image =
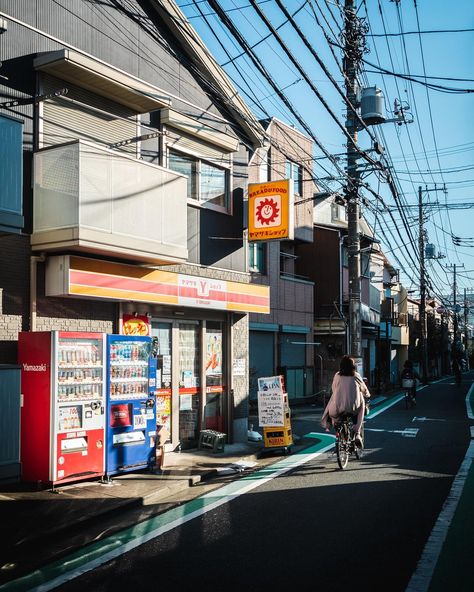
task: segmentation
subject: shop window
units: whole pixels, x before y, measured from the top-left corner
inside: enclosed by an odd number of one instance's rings
[[[249,243],[249,271],[255,273],[266,274],[267,243],[262,242],[256,242],[254,243]]]
[[[303,192],[302,188],[303,180],[303,171],[302,166],[298,164],[291,161],[287,160],[285,164],[285,177],[293,180],[294,194],[302,196]]]
[[[200,350],[199,341],[200,329],[197,323],[188,322],[179,324],[179,437],[181,444],[184,449],[189,448],[194,446],[198,436],[199,415],[200,403]]]
[[[164,322],[152,323],[153,354],[157,360],[156,406],[156,422],[160,430],[164,429],[163,433],[171,436],[172,426],[171,417],[172,407],[171,403],[172,389],[172,353],[171,346],[172,342],[171,337],[172,333],[171,324]]]
[[[204,206],[227,211],[229,208],[229,187],[230,171],[195,157],[169,150],[169,168],[186,176],[188,180],[187,191],[188,198],[193,200]]]

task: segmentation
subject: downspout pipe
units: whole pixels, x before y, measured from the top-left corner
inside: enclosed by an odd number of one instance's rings
[[[29,292],[30,296],[29,303],[30,314],[29,319],[29,331],[33,332],[37,329],[36,325],[37,305],[37,267],[38,263],[46,262],[46,258],[44,254],[36,256],[30,256],[30,288]]]

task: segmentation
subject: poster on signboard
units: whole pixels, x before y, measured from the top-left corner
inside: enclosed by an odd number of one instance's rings
[[[285,413],[284,398],[283,392],[277,389],[268,389],[270,390],[258,391],[258,409],[259,427],[278,426],[284,426]]]
[[[276,376],[266,377],[261,377],[257,379],[258,381],[258,391],[275,390],[279,391],[283,393],[284,391],[283,377],[280,375]]]
[[[207,376],[211,375],[215,375],[219,376],[222,375],[222,333],[219,331],[206,330],[206,355],[205,372]]]

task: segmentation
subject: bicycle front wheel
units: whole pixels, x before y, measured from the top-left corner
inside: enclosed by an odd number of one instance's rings
[[[347,426],[343,425],[338,432],[336,443],[336,451],[337,461],[340,468],[342,470],[347,466],[349,458],[349,436]]]

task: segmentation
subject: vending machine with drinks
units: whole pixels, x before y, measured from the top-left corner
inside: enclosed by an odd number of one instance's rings
[[[53,332],[23,332],[19,334],[18,355],[21,368],[21,459],[23,480],[48,483],[52,485],[95,477],[103,477],[105,470],[105,366],[104,362],[105,340],[103,333]]]
[[[152,363],[151,352],[151,338],[146,336],[108,335],[107,340],[108,363],[107,382],[107,418],[106,473],[107,477],[117,474],[154,466],[156,458],[156,424],[154,387],[150,384]]]

